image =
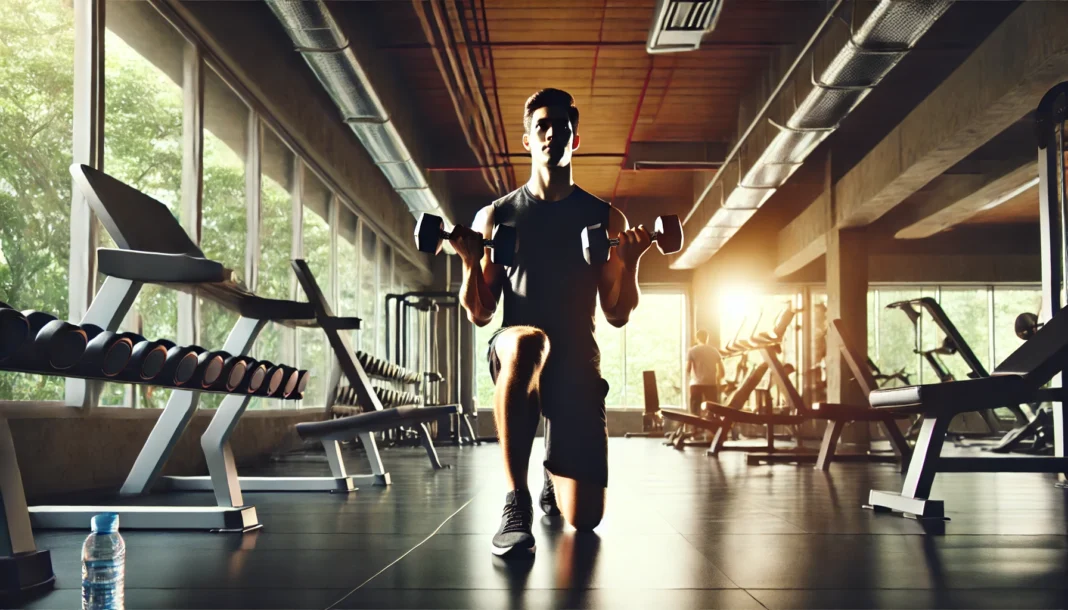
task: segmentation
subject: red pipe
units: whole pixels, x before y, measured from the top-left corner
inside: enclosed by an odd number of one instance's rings
[[[620,180],[631,145],[632,140],[648,88],[650,82],[653,69],[653,59],[650,57],[650,62],[632,122],[627,138],[626,143],[623,160],[620,166],[620,171],[617,175],[617,179],[613,188],[612,203],[616,200],[617,193]]]
[[[602,8],[602,19],[598,35],[598,45],[595,49],[591,81],[591,88],[590,93],[592,97],[595,86],[597,68],[600,46],[603,39],[603,31],[606,19],[608,0],[605,0]]]
[[[488,19],[486,9],[485,0],[482,0],[481,8],[482,16],[485,32],[485,40],[488,50],[491,85],[494,91],[495,103],[504,151],[504,155],[506,159],[511,157],[505,128],[504,117],[501,109],[495,67],[493,52],[490,42],[490,36]],[[508,162],[505,166],[510,178],[512,188],[517,187],[514,166]],[[474,15],[474,5],[472,5],[472,12]]]

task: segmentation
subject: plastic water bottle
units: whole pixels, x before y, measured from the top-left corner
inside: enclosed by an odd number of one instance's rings
[[[104,513],[92,517],[92,532],[85,541],[82,551],[82,610],[124,610],[124,602],[125,542],[118,532],[119,518],[116,513]]]

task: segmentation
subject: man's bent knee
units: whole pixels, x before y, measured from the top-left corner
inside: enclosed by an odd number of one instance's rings
[[[549,353],[549,341],[547,335],[540,329],[533,327],[515,327],[501,333],[496,340],[494,348],[503,368],[516,365],[523,365],[539,367],[543,365]]]
[[[591,531],[599,525],[604,514],[606,496],[604,488],[598,485],[592,485],[581,483],[573,479],[553,475],[553,479],[559,507],[564,518],[571,526],[580,531]]]

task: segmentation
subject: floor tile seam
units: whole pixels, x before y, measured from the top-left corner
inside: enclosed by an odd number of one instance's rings
[[[951,587],[935,588],[929,587],[925,588],[915,587],[864,587],[860,588],[854,587],[786,587],[780,588],[754,587],[744,588],[746,592],[755,591],[856,591],[860,592],[881,591],[1025,591],[1068,592],[1065,587],[1039,587],[1028,585],[1017,587]]]
[[[733,579],[711,558],[703,551],[695,545],[693,541],[688,537],[680,532],[680,534],[689,546],[702,557],[730,582],[734,587],[735,589],[744,590],[744,587],[742,587]]]
[[[748,589],[742,589],[752,600],[765,610],[770,610],[770,608],[762,602]]]
[[[471,498],[451,514],[433,531],[421,541],[391,562],[325,609],[330,610],[335,608],[354,593],[365,586],[374,579],[401,561],[406,557],[431,539],[454,517],[473,502],[477,497],[479,493],[475,493]]]

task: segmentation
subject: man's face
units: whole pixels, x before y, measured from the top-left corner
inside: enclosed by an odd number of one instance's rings
[[[543,107],[535,110],[531,118],[531,127],[529,133],[523,135],[524,148],[530,152],[535,165],[549,167],[565,167],[571,163],[572,152],[579,147],[579,136],[573,133],[573,127],[570,122],[567,108],[559,106]]]

